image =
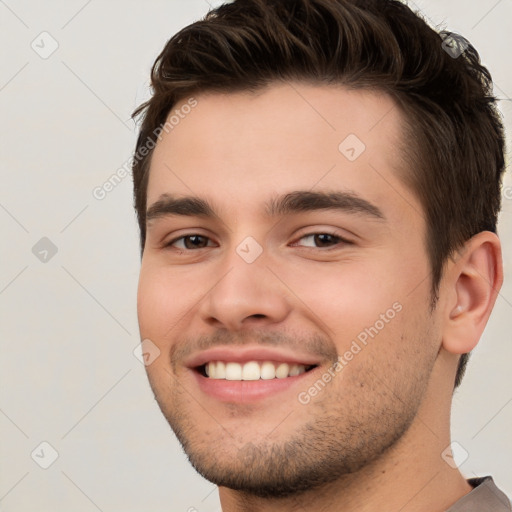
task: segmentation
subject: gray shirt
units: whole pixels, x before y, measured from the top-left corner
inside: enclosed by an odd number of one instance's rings
[[[468,483],[473,487],[473,490],[456,502],[447,512],[512,512],[512,506],[510,501],[503,492],[498,489],[491,476],[468,479]]]

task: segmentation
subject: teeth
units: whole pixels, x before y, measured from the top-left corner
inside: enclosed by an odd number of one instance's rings
[[[217,362],[217,364],[215,370],[215,378],[220,379],[225,379],[226,377],[226,365],[222,362]]]
[[[260,378],[266,380],[274,379],[275,377],[276,371],[275,366],[273,363],[269,362],[263,362],[261,366],[260,374]]]
[[[290,366],[286,363],[281,363],[276,369],[276,378],[284,378],[288,377]]]
[[[289,376],[294,376],[299,375],[300,372],[299,365],[292,365],[290,368],[289,372]]]
[[[228,380],[242,380],[242,373],[243,373],[241,364],[230,362],[226,364],[225,379]],[[216,376],[215,376],[215,378],[221,378]]]
[[[256,362],[249,362],[243,365],[242,372],[242,380],[260,380],[260,365]],[[230,364],[236,364],[235,362]],[[239,366],[241,365],[236,365]]]
[[[235,362],[228,362],[216,361],[205,364],[205,372],[208,377],[214,379],[237,380],[235,381],[246,380],[260,380],[258,379],[268,380],[276,378],[280,379],[300,375],[306,371],[306,366],[299,364],[276,363],[269,361],[261,362],[251,361],[244,364],[240,364]]]

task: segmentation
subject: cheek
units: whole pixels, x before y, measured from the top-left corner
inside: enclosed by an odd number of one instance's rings
[[[331,265],[303,266],[289,271],[284,280],[304,306],[298,305],[302,315],[306,316],[330,338],[334,341],[339,355],[347,354],[347,361],[357,359],[358,363],[350,365],[354,370],[361,364],[366,364],[366,357],[374,357],[382,362],[403,352],[416,350],[415,344],[420,343],[419,339],[408,339],[414,335],[414,329],[425,330],[425,316],[428,310],[430,289],[430,280],[425,278],[429,271],[420,265],[404,265],[404,257],[382,254],[365,260],[338,262]]]
[[[172,286],[164,272],[143,262],[140,272],[137,295],[137,311],[140,335],[141,340],[148,340],[157,347],[160,353],[145,369],[152,389],[156,396],[169,391],[169,364],[168,355],[172,343],[173,327],[178,321],[179,317],[184,315],[182,308],[180,297],[176,290],[176,286]]]
[[[217,273],[206,267],[200,270],[194,266],[170,269],[163,263],[150,261],[148,257],[147,262],[143,261],[139,278],[137,298],[137,308],[139,325],[141,336],[153,340],[161,346],[169,345],[176,336],[177,332],[190,322],[192,318],[197,312],[197,307],[208,291],[212,286],[212,278],[216,278]]]
[[[283,279],[305,306],[304,311],[308,311],[328,328],[343,337],[356,335],[360,331],[379,320],[381,314],[385,314],[396,302],[404,304],[407,287],[403,279],[377,264],[366,261],[352,261],[350,262],[337,262],[332,264],[304,265],[289,272]]]
[[[163,271],[143,265],[140,272],[137,297],[137,309],[140,331],[142,337],[162,342],[166,333],[175,322],[175,318],[179,316],[182,303],[179,299],[179,295],[175,282],[172,286],[168,276],[167,277]]]

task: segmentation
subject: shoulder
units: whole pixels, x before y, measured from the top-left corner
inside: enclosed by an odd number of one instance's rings
[[[468,483],[473,487],[473,490],[455,503],[447,512],[512,512],[512,505],[510,500],[496,485],[491,476],[481,477],[468,479]]]

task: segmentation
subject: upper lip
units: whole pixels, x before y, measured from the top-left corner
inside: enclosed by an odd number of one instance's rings
[[[219,361],[243,363],[251,361],[272,361],[285,363],[300,364],[311,366],[320,364],[319,358],[309,354],[301,354],[294,351],[279,350],[257,346],[246,346],[234,348],[233,346],[225,347],[221,346],[199,352],[193,355],[185,361],[185,366],[192,368],[196,368],[213,361]]]

